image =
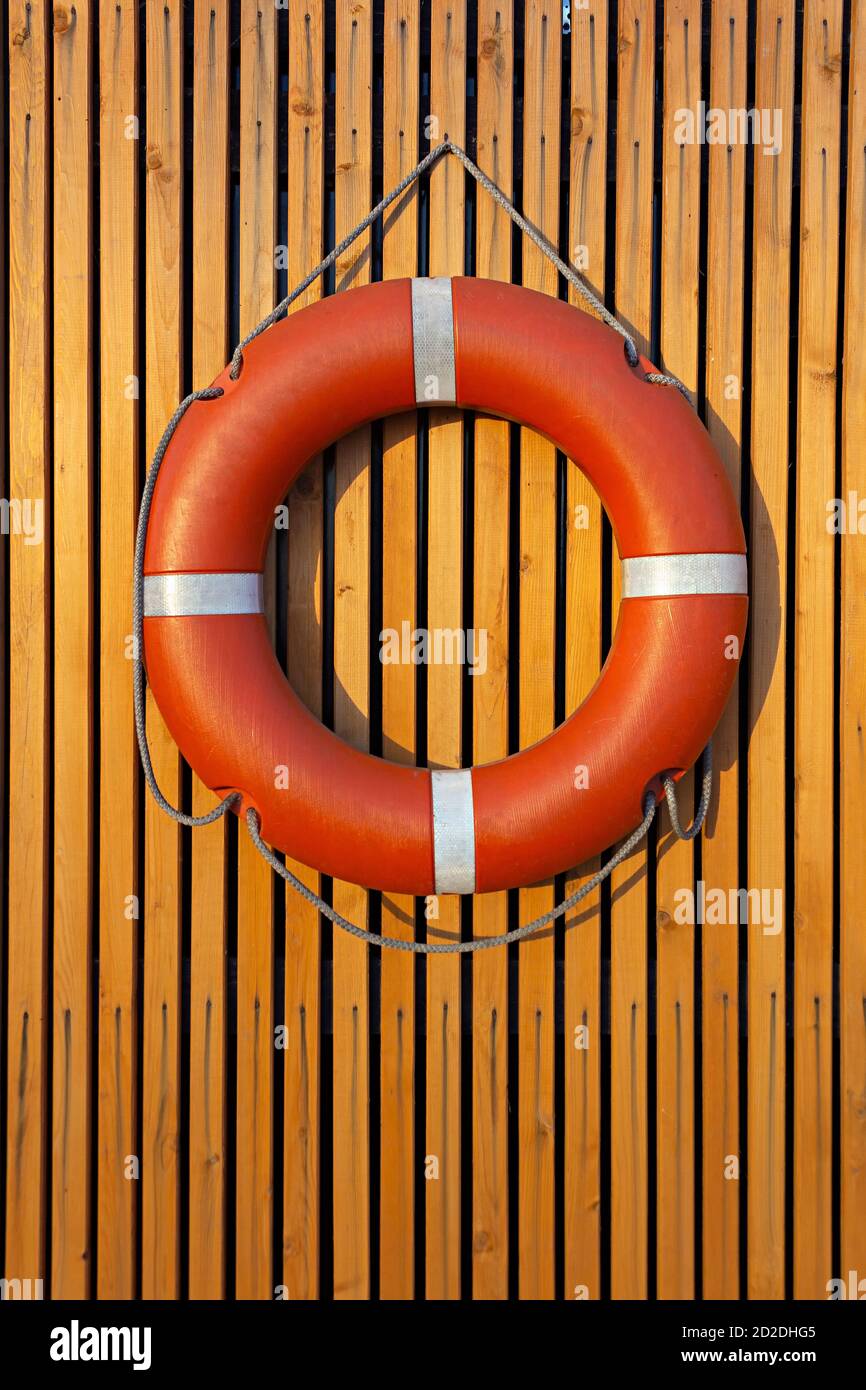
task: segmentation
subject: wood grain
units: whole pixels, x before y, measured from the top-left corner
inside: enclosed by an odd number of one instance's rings
[[[613,1298],[644,1298],[647,1294],[648,1257],[647,998],[647,907],[646,852],[642,847],[611,876],[611,1291]],[[628,327],[641,351],[648,352],[651,308],[654,17],[649,7],[627,0],[618,10],[618,85],[616,194],[616,316]],[[619,561],[614,547],[613,593],[615,614],[619,599]]]
[[[460,1296],[461,1087],[460,1082],[461,1026],[460,961],[456,955],[427,960],[427,1069],[425,1157],[436,1159],[439,1174],[426,1182],[426,1298],[454,1300]],[[463,421],[461,413],[438,406],[429,419],[428,586],[428,628],[463,628]],[[431,127],[431,144],[448,136],[461,145],[465,138],[466,0],[431,11],[430,114],[438,124]],[[465,173],[450,156],[440,161],[431,174],[429,272],[432,276],[462,274],[464,266]],[[458,665],[430,665],[427,670],[427,758],[432,767],[461,766],[462,671]],[[460,937],[460,901],[455,897],[438,897],[438,919],[428,922],[427,939],[452,940]]]
[[[47,1135],[48,844],[49,788],[49,604],[48,499],[50,495],[50,348],[48,336],[49,268],[49,136],[51,113],[49,90],[48,9],[40,3],[11,1],[9,20],[9,499],[30,504],[29,521],[35,527],[41,514],[45,529],[42,544],[9,526],[9,886],[7,928],[8,976],[5,1016],[7,1083],[5,1276],[9,1278],[44,1279],[48,1214],[46,1183]]]
[[[500,1300],[508,1297],[509,1232],[508,1225],[508,954],[504,949],[492,949],[476,954],[472,963],[472,1094],[473,1116],[472,1145],[472,1286],[474,1299]],[[510,461],[510,430],[506,423],[483,417],[476,419],[474,446],[474,571],[473,626],[487,635],[487,670],[473,681],[473,762],[479,764],[495,760],[508,753]],[[514,47],[512,0],[482,0],[478,18],[478,164],[508,196],[512,194]],[[476,272],[486,278],[511,280],[511,221],[492,199],[481,194],[477,207]],[[473,935],[499,935],[508,929],[506,893],[478,895],[473,902]]]
[[[321,952],[319,915],[290,888],[286,888],[285,969],[285,1028],[283,1199],[283,1277],[290,1300],[314,1299],[319,1295],[320,1091]],[[319,0],[289,10],[288,170],[288,224],[287,271],[291,288],[322,258],[324,235],[323,128],[324,82],[324,3]],[[289,498],[287,667],[289,680],[301,699],[320,718],[322,710],[322,625],[323,470],[321,456],[309,462]],[[311,889],[320,890],[319,874],[293,862],[289,866]],[[322,281],[318,281],[295,303],[298,309],[322,295]]]
[[[788,318],[790,301],[792,154],[794,99],[795,6],[783,2],[757,15],[755,106],[782,112],[782,145],[779,155],[755,158],[752,282],[751,520],[750,547],[748,818],[748,883],[768,889],[785,889],[785,736],[786,732],[785,641],[787,618],[786,552],[789,441],[788,436]],[[785,933],[765,934],[762,925],[753,925],[748,932],[748,1209],[748,1298],[784,1298],[786,1018]]]
[[[866,771],[862,734],[866,701],[863,654],[866,633],[866,566],[860,532],[842,537],[840,754],[840,889],[841,1185],[841,1274],[866,1268],[866,995],[866,942],[861,924],[861,905],[866,895],[863,856],[857,852],[866,818]],[[866,498],[863,449],[866,366],[862,337],[866,259],[866,223],[862,214],[866,197],[866,86],[863,65],[866,54],[866,8],[860,3],[852,11],[849,104],[845,303],[842,417],[842,498]]]
[[[555,1264],[554,1201],[554,932],[547,930],[521,944],[519,958],[518,1028],[521,1039],[518,1073],[518,1183],[519,1291],[522,1299],[551,1299],[554,1294]],[[554,536],[557,516],[557,459],[554,445],[525,428],[521,432],[520,477],[519,683],[519,739],[524,748],[549,734],[554,726],[556,587]],[[559,217],[561,66],[561,19],[558,7],[543,0],[527,0],[524,23],[524,213],[553,244],[557,242]],[[529,242],[524,245],[523,282],[529,288],[557,296],[559,276],[549,260]],[[554,907],[553,883],[520,890],[520,921],[528,921]]]
[[[52,1297],[83,1298],[89,1293],[92,1256],[90,1247],[91,993],[93,858],[93,466],[91,130],[90,117],[92,41],[90,0],[69,7],[56,4],[53,13],[54,100],[53,262],[54,346],[54,466],[52,504],[54,523],[54,823],[52,1143]]]
[[[794,1189],[810,1195],[800,1208],[794,1232],[794,1296],[807,1299],[825,1297],[832,1271],[832,1224],[833,874],[834,647],[835,600],[834,539],[827,527],[827,501],[835,495],[835,442],[842,31],[840,6],[820,0],[807,0],[804,13],[804,44],[801,100],[802,112],[798,358],[795,625],[795,756],[797,769],[794,803]]]
[[[564,1072],[565,1076],[564,1150],[565,1215],[564,1250],[564,1286],[566,1299],[601,1297],[600,1211],[602,996],[600,895],[596,890],[565,918]],[[605,281],[608,7],[604,0],[574,12],[572,20],[571,61],[569,258],[598,296],[604,294]],[[568,715],[578,707],[596,681],[601,666],[602,562],[603,510],[598,496],[575,461],[568,461],[566,491],[566,571],[565,708]],[[566,876],[565,893],[571,896],[599,867],[597,859]],[[584,300],[570,288],[570,302],[583,306]]]
[[[168,1299],[180,1296],[181,916],[180,832],[149,795],[145,802],[144,983],[142,1179],[142,1296],[147,1299]],[[179,0],[146,0],[147,115],[145,241],[145,421],[147,458],[151,459],[168,420],[182,395],[183,233],[182,82],[183,10]],[[151,695],[147,696],[147,729],[154,771],[161,790],[171,805],[180,804],[180,756]]]
[[[190,960],[189,1140],[189,1298],[214,1299],[225,1297],[226,1211],[226,1078],[227,822],[226,818],[195,830],[192,838]],[[194,12],[193,136],[192,285],[192,375],[196,389],[208,384],[224,367],[229,351],[228,267],[229,263],[229,39],[230,9],[227,0],[212,0],[208,6],[197,6]],[[212,809],[217,798],[192,774],[192,814],[203,815]]]
[[[694,971],[695,927],[676,918],[677,894],[694,885],[694,845],[673,836],[666,807],[659,812],[656,890],[656,1065],[656,1150],[657,1294],[660,1299],[694,1298],[694,1030],[695,1026]],[[661,346],[662,369],[677,375],[695,400],[698,381],[698,275],[700,200],[700,147],[693,143],[678,144],[674,132],[674,111],[694,108],[700,91],[700,0],[673,0],[664,10],[664,116],[662,129]],[[690,770],[678,783],[678,800],[685,823],[689,824],[695,780]]]
[[[139,400],[138,303],[138,158],[142,131],[137,127],[138,41],[137,9],[129,0],[117,4],[104,0],[99,9],[100,169],[100,451],[103,462],[100,475],[99,760],[99,1028],[97,1165],[97,1293],[100,1298],[132,1299],[136,1288],[137,1182],[129,1176],[128,1157],[138,1152],[137,1096],[138,1082],[138,770],[130,674],[131,639],[129,606],[137,506]]]
[[[368,947],[337,929],[333,944],[334,1298],[364,1300],[370,1292],[369,1015]],[[370,429],[366,426],[337,445],[335,467],[334,584],[334,703],[336,732],[356,746],[366,748],[369,742],[370,466]],[[368,213],[371,202],[372,156],[372,5],[365,0],[337,13],[335,232],[338,241]],[[337,291],[369,281],[371,274],[369,234],[354,242],[335,267]],[[356,885],[334,882],[333,906],[351,921],[364,927],[368,912],[368,894]]]
[[[733,1300],[739,1297],[739,1210],[743,1173],[739,1127],[739,933],[736,923],[701,926],[702,1014],[702,1297]],[[740,496],[743,398],[744,394],[743,323],[746,146],[740,143],[710,145],[707,229],[706,424],[736,495]],[[739,886],[739,681],[713,737],[715,776],[714,800],[702,836],[701,875],[708,886],[728,892]],[[746,108],[748,8],[744,0],[732,0],[713,9],[711,36],[710,101],[713,107],[726,110]]]
[[[238,843],[237,1122],[236,1245],[236,1296],[251,1299],[272,1298],[273,1145],[274,993],[273,940],[274,878],[241,824]],[[241,7],[240,230],[240,332],[243,337],[274,307],[276,286],[277,193],[277,11],[254,0],[243,0]],[[273,635],[275,613],[274,552],[271,544],[265,574],[266,610]]]
[[[415,956],[385,948],[381,961],[380,1296],[384,1299],[411,1299],[414,1295],[415,1132],[414,1117],[415,1046]],[[382,494],[382,585],[382,629],[401,632],[404,621],[414,630],[417,620],[417,412],[388,418],[383,425]],[[420,31],[420,7],[416,0],[388,0],[385,17],[383,183],[386,190],[396,185],[418,162]],[[414,763],[416,750],[416,666],[410,663],[382,665],[382,750],[385,757],[397,762]],[[403,197],[385,221],[383,240],[383,278],[388,279],[418,273],[418,185]],[[404,895],[382,895],[382,934],[413,940],[416,901]]]

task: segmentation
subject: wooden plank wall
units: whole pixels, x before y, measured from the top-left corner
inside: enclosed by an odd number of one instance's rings
[[[866,5],[860,0],[587,1],[564,8],[547,0],[309,0],[284,4],[8,0],[5,198],[2,605],[3,777],[0,1235],[6,1279],[45,1279],[52,1297],[305,1299],[826,1298],[830,1279],[866,1274],[866,935],[862,926],[866,608],[863,319],[866,264]],[[750,550],[752,615],[739,683],[716,737],[716,788],[707,829],[695,847],[674,840],[668,820],[564,925],[512,950],[427,960],[372,950],[332,929],[272,877],[235,823],[182,832],[143,793],[132,726],[130,590],[136,507],[146,464],[178,399],[215,376],[238,339],[444,135],[462,143],[628,326],[644,353],[683,380],[741,497]],[[306,706],[354,744],[402,761],[446,768],[494,759],[542,737],[588,693],[610,642],[620,595],[615,545],[597,497],[548,441],[504,422],[429,409],[367,427],[311,462],[275,528],[266,588],[276,651]],[[452,161],[414,188],[293,307],[383,276],[478,274],[566,297],[565,284]],[[489,936],[544,910],[596,867],[577,866],[559,882],[463,903],[375,894],[292,867],[350,918],[397,936]],[[379,663],[380,632],[404,624],[483,631],[486,671]],[[200,814],[214,799],[186,768],[151,701],[146,716],[158,779],[170,800]],[[677,140],[681,114],[707,107],[765,114],[756,140],[723,127],[711,143]],[[705,923],[682,920],[685,891],[723,889],[727,911]],[[697,790],[691,776],[679,786],[685,815]]]

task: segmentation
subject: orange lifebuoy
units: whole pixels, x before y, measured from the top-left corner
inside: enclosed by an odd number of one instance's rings
[[[615,332],[567,304],[507,283],[459,278],[382,282],[325,299],[277,323],[247,346],[237,380],[226,370],[215,380],[222,397],[190,406],[171,439],[154,490],[145,550],[144,637],[148,679],[167,726],[198,776],[217,793],[239,792],[238,810],[257,809],[263,840],[327,874],[373,888],[417,894],[482,892],[534,883],[581,863],[624,835],[640,820],[645,792],[693,764],[720,717],[735,675],[747,617],[745,540],[734,496],[711,440],[679,392],[647,385],[648,361],[631,367]],[[372,418],[439,402],[512,418],[546,435],[587,473],[610,516],[623,566],[622,600],[612,648],[600,677],[580,708],[548,738],[502,761],[464,770],[432,772],[391,763],[351,748],[316,720],[289,687],[272,650],[262,609],[262,569],[275,509],[308,460],[335,439]]]

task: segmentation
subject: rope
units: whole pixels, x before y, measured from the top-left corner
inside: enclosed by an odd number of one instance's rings
[[[459,146],[447,139],[429,152],[305,278],[238,344],[231,358],[230,379],[237,380],[243,368],[243,350],[284,315],[291,304],[367,230],[399,196],[445,153],[453,155],[609,327],[623,337],[626,359],[633,368],[641,364],[635,339],[552,246]],[[272,869],[333,924],[368,944],[421,954],[465,954],[516,942],[553,923],[604,882],[646,835],[657,811],[654,796],[646,794],[642,821],[593,878],[553,909],[525,925],[498,936],[443,943],[418,942],[371,933],[348,921],[291,873],[261,838],[257,812],[251,807],[244,818],[253,844]],[[133,687],[136,736],[146,783],[160,809],[181,825],[195,828],[216,822],[241,798],[238,792],[231,793],[206,815],[192,816],[171,805],[161,791],[155,775],[147,741],[143,641],[145,543],[153,495],[162,461],[179,423],[193,402],[215,400],[224,394],[222,387],[210,387],[190,393],[177,407],[162,434],[147,476],[140,505],[133,570]],[[682,839],[695,839],[705,819],[712,790],[711,744],[702,753],[703,783],[699,808],[691,827],[685,832],[680,823],[673,778],[662,779],[673,831]],[[691,403],[686,387],[675,376],[651,372],[644,377],[648,383],[674,386]]]
[[[674,781],[669,777],[662,779],[672,828],[679,839],[690,841],[695,839],[705,820],[712,794],[712,743],[710,739],[702,755],[702,786],[699,806],[692,824],[687,830],[683,829],[680,821]]]
[[[647,373],[644,379],[648,383],[672,386],[679,391],[690,405],[692,404],[688,390],[682,382],[676,377],[670,374],[654,372],[652,373]]]
[[[233,353],[230,374],[231,379],[237,379],[243,367],[243,350],[263,332],[283,316],[291,304],[349,248],[355,240],[373,225],[393,202],[445,153],[453,154],[475,180],[508,215],[515,224],[552,263],[566,280],[595,311],[603,321],[623,338],[629,366],[638,367],[640,360],[638,349],[633,338],[586,283],[558,254],[554,248],[532,224],[527,221],[507,197],[457,144],[447,139],[426,155],[288,295],[240,342]],[[657,384],[670,384],[687,393],[676,377],[653,373],[645,378]]]
[[[185,814],[167,801],[158,785],[151,761],[146,731],[143,649],[144,584],[143,573],[147,529],[153,495],[158,475],[165,453],[179,423],[192,403],[199,400],[212,400],[224,395],[223,388],[211,387],[190,393],[178,406],[168,423],[157,447],[143,490],[137,530],[133,574],[133,678],[134,712],[137,740],[146,783],[160,808],[180,824],[193,827],[208,825],[223,816],[239,797],[233,792],[210,812],[198,817]]]
[[[645,796],[643,820],[595,875],[555,907],[522,926],[496,936],[475,938],[468,941],[440,943],[419,942],[372,933],[349,921],[294,875],[261,839],[257,811],[249,807],[245,817],[248,831],[255,847],[278,875],[334,925],[370,945],[420,954],[470,954],[493,947],[506,946],[523,939],[550,925],[577,905],[608,878],[647,834],[656,814],[656,802],[651,792]],[[712,746],[710,740],[702,754],[702,796],[692,825],[686,832],[681,828],[673,778],[663,778],[672,827],[678,838],[690,841],[696,837],[706,817],[712,790]]]
[[[643,820],[600,871],[560,904],[527,924],[497,936],[476,938],[466,941],[439,943],[421,942],[392,937],[370,932],[344,918],[297,878],[262,841],[259,832],[257,812],[251,807],[246,814],[247,827],[254,845],[278,875],[336,926],[370,945],[419,954],[468,954],[517,942],[551,924],[575,906],[610,876],[613,871],[631,852],[647,833],[656,813],[656,803],[651,793],[645,797]]]

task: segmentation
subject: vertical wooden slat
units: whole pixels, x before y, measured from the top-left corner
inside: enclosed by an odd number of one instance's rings
[[[226,1030],[226,819],[193,831],[191,876],[189,1123],[189,1298],[222,1298],[225,1290]],[[194,13],[192,259],[192,375],[195,388],[204,387],[224,368],[228,349],[229,170],[228,165],[229,0],[210,0],[210,4],[196,6]],[[192,774],[192,814],[203,815],[214,806],[215,796]]]
[[[341,1300],[369,1297],[369,1012],[368,947],[336,929],[333,944],[334,1295]],[[370,429],[365,426],[340,443],[336,451],[334,566],[334,663],[336,732],[357,747],[368,747],[369,670],[368,647],[370,587]],[[336,237],[338,241],[368,213],[371,200],[372,158],[372,4],[364,0],[349,8],[338,7],[336,34]],[[371,274],[369,236],[356,240],[335,268],[337,291],[367,282]],[[351,921],[364,926],[368,911],[367,893],[353,884],[334,882],[334,907]]]
[[[128,1166],[129,1157],[137,1153],[138,979],[137,751],[135,746],[130,669],[130,600],[136,516],[138,456],[138,173],[141,132],[138,127],[138,8],[128,0],[102,0],[99,13],[100,151],[100,762],[98,1162],[97,1181],[97,1291],[100,1298],[133,1298],[136,1289],[137,1183]]]
[[[835,609],[834,538],[827,528],[827,500],[835,495],[836,340],[841,116],[841,6],[831,0],[807,0],[804,13],[801,163],[801,235],[798,358],[795,673],[794,930],[794,1191],[810,1194],[808,1202],[799,1202],[794,1227],[794,1293],[797,1298],[823,1298],[833,1273],[831,1243],[833,980],[833,875],[834,631]]]
[[[93,733],[92,328],[92,248],[90,114],[91,91],[91,12],[89,0],[77,0],[75,6],[54,6],[54,195],[53,199],[54,409],[54,930],[53,975],[52,1296],[60,1298],[86,1298],[90,1285],[90,1192],[91,1022]]]
[[[687,1299],[694,1297],[694,925],[675,920],[676,892],[693,887],[693,844],[674,837],[665,807],[659,818],[656,919],[657,963],[656,1017],[657,1039],[657,1158],[656,1181],[657,1235],[657,1285],[659,1298]],[[680,377],[694,401],[697,389],[698,330],[697,303],[700,190],[700,146],[694,142],[681,144],[674,139],[674,111],[696,108],[701,88],[701,0],[669,0],[664,9],[664,108],[662,120],[661,331],[662,367]],[[678,799],[688,823],[694,780],[691,771],[678,783]],[[653,389],[670,392],[672,388],[657,385]]]
[[[754,158],[753,299],[750,543],[748,826],[748,883],[773,889],[785,887],[785,700],[786,554],[788,462],[788,338],[789,326],[795,5],[781,0],[775,6],[759,8],[756,34],[755,107],[782,111],[782,141],[779,155]],[[748,1251],[748,1297],[784,1298],[785,1198],[785,933],[766,935],[761,925],[753,925],[748,932]]]
[[[286,918],[284,1140],[283,1277],[290,1300],[316,1299],[319,1289],[320,920],[316,911],[287,887]],[[287,270],[290,289],[321,259],[324,235],[323,136],[324,74],[324,0],[312,0],[289,11],[288,174],[288,225]],[[288,550],[288,677],[297,694],[317,717],[321,717],[322,675],[322,606],[323,471],[321,457],[315,458],[300,477],[290,495]],[[319,874],[293,862],[290,869],[317,892],[320,886]],[[319,280],[295,304],[299,308],[322,295]]]
[[[862,904],[866,898],[862,833],[866,818],[866,781],[862,730],[866,713],[864,642],[866,638],[866,555],[860,530],[852,532],[852,519],[863,525],[857,509],[866,497],[866,456],[862,445],[866,432],[866,363],[862,331],[866,313],[866,94],[866,7],[860,2],[852,9],[849,103],[843,414],[841,498],[847,503],[849,531],[842,539],[840,770],[841,947],[840,976],[841,1092],[841,1276],[866,1269],[866,994],[866,936],[862,929]],[[858,498],[851,513],[851,494]]]
[[[11,0],[9,16],[9,500],[28,505],[31,524],[43,515],[43,542],[9,526],[9,848],[7,1046],[6,1278],[43,1278],[47,1216],[46,1170],[48,822],[49,577],[48,573],[50,364],[48,336],[49,272],[48,247],[48,130],[51,117],[48,78],[48,9],[37,0]]]
[[[273,1298],[272,1257],[273,1171],[273,873],[257,853],[242,823],[238,839],[238,900],[236,1289],[238,1298]],[[277,11],[254,0],[241,0],[240,210],[240,336],[250,332],[273,307],[276,287],[275,257],[277,220]],[[273,546],[265,577],[266,604],[273,633]]]
[[[388,948],[381,953],[381,1155],[380,1290],[382,1299],[411,1299],[414,1292],[414,1092],[415,956]],[[400,632],[404,620],[414,629],[417,618],[415,584],[417,553],[417,415],[413,413],[388,419],[384,424],[382,525],[384,540],[382,563],[382,628]],[[418,162],[420,10],[417,0],[389,0],[385,9],[383,184],[388,191]],[[416,727],[414,664],[384,664],[382,674],[382,755],[398,762],[414,763]],[[418,191],[415,185],[385,222],[382,271],[386,279],[417,273]],[[382,899],[382,933],[413,939],[415,900],[403,895],[385,894]]]
[[[427,970],[427,1081],[425,1153],[438,1161],[438,1176],[426,1182],[426,1298],[451,1299],[460,1297],[460,1185],[461,1181],[460,1068],[461,1026],[459,956],[428,957]],[[463,425],[461,413],[439,407],[431,414],[429,435],[428,628],[455,629],[463,627],[462,554]],[[430,94],[431,139],[434,143],[448,136],[461,145],[465,138],[466,0],[432,9]],[[464,269],[465,176],[461,166],[450,156],[440,161],[430,178],[430,275],[460,275]],[[460,767],[462,671],[455,665],[431,665],[427,671],[428,759],[431,767]],[[440,940],[460,938],[460,899],[439,897],[439,919],[428,924],[428,938]]]
[[[518,1027],[519,1037],[518,1180],[519,1288],[521,1298],[548,1299],[554,1296],[554,932],[549,930],[520,944]],[[520,743],[523,748],[550,734],[554,726],[556,581],[554,536],[557,510],[557,463],[555,447],[536,433],[521,430],[519,627],[520,631]],[[559,212],[561,73],[561,10],[545,0],[527,0],[525,19],[523,198],[525,215],[553,244],[557,244]],[[529,241],[524,246],[523,284],[555,296],[559,287],[556,269]],[[548,883],[519,892],[521,921],[527,921],[554,907],[553,885]]]
[[[739,1030],[738,933],[736,924],[702,925],[702,1214],[702,1297],[735,1300],[739,1295],[739,1204],[741,1185],[739,1118]],[[743,333],[745,145],[739,142],[709,146],[706,354],[706,426],[722,459],[736,496],[740,495],[743,380]],[[738,762],[738,688],[736,684],[714,738],[715,795],[702,839],[702,877],[707,885],[729,892],[738,887],[739,785]],[[748,45],[746,0],[730,0],[712,10],[710,104],[725,110],[745,109]]]
[[[600,1298],[600,1159],[602,1018],[601,1011],[601,948],[599,895],[596,891],[565,919],[564,1104],[564,1297]],[[593,0],[572,15],[571,65],[569,257],[596,294],[603,295],[605,283],[605,232],[607,181],[607,104],[608,8],[606,0]],[[568,461],[566,497],[566,715],[573,713],[599,676],[601,654],[601,612],[602,508],[597,494],[574,461]],[[565,892],[568,896],[599,868],[595,860],[567,878]],[[584,301],[571,289],[570,302],[582,305]]]
[[[144,1021],[142,1172],[142,1293],[146,1299],[178,1298],[180,1290],[180,1074],[181,944],[179,830],[149,795],[145,800]],[[145,318],[146,322],[146,455],[150,458],[182,393],[182,217],[183,199],[182,88],[183,13],[179,0],[146,0],[147,145]],[[179,754],[150,693],[146,715],[153,767],[162,793],[176,806],[180,791]]]
[[[647,1293],[647,1196],[648,1174],[647,1131],[647,913],[646,856],[643,847],[611,876],[611,1290],[613,1298],[644,1298]],[[626,0],[618,10],[618,85],[616,188],[616,314],[634,336],[640,351],[648,352],[651,305],[654,36],[654,16],[650,6]],[[619,560],[614,546],[614,612],[619,596]]]
[[[508,952],[500,947],[475,954],[472,966],[472,1023],[473,1045],[472,1223],[473,1298],[489,1300],[508,1297]],[[508,753],[509,487],[509,425],[482,417],[475,424],[474,493],[474,627],[487,635],[487,670],[473,684],[473,760],[477,765],[498,759]],[[508,196],[512,193],[514,42],[512,0],[480,0],[478,23],[478,164]],[[511,277],[511,224],[505,212],[483,192],[477,202],[476,274],[508,281]],[[507,931],[507,894],[481,894],[473,904],[473,935],[496,935]]]

